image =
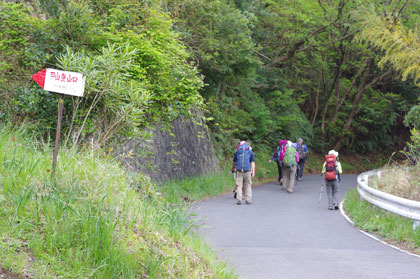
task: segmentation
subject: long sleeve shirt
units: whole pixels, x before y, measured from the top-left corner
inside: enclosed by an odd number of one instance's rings
[[[279,159],[280,147],[277,147],[270,159],[272,161],[279,161]]]

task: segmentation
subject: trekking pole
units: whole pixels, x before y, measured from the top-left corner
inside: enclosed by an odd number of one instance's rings
[[[232,172],[235,183],[235,187],[233,191],[234,195],[234,199],[236,199],[237,195],[236,190],[236,172],[232,167],[232,171],[230,172]]]
[[[325,180],[323,176],[324,175],[321,175],[322,177],[321,187],[319,197],[318,203],[319,205],[322,198],[322,194],[325,187]]]

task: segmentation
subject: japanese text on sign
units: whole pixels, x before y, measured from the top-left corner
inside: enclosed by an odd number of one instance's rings
[[[83,97],[84,88],[85,84],[85,77],[80,73],[64,71],[53,69],[46,69],[45,82],[44,89],[50,91],[70,95],[76,96]]]
[[[66,82],[72,82],[76,83],[78,81],[78,77],[70,75],[72,74],[70,73],[61,73],[61,74],[58,72],[50,72],[51,78],[53,78],[57,81]]]

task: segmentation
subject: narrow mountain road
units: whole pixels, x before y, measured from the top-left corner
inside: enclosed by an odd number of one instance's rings
[[[364,235],[345,220],[338,210],[328,211],[325,190],[320,205],[318,202],[321,180],[320,176],[308,175],[295,189],[295,193],[289,194],[282,190],[279,184],[269,184],[253,188],[253,205],[236,205],[231,194],[198,203],[195,207],[199,216],[206,219],[204,232],[210,243],[216,248],[220,258],[225,258],[242,278],[249,279],[308,278],[312,279],[373,278],[383,279],[388,278],[420,278],[420,258],[414,257],[389,247]],[[342,199],[347,191],[356,185],[356,175],[344,175],[339,188],[339,198]]]

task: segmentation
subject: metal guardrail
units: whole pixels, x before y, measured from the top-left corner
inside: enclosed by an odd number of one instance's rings
[[[374,205],[399,215],[413,220],[413,230],[417,229],[420,225],[420,202],[407,199],[395,196],[372,188],[368,186],[368,182],[370,177],[375,176],[381,177],[381,171],[379,170],[365,172],[360,174],[357,179],[358,185],[357,189],[361,197],[361,198]]]

